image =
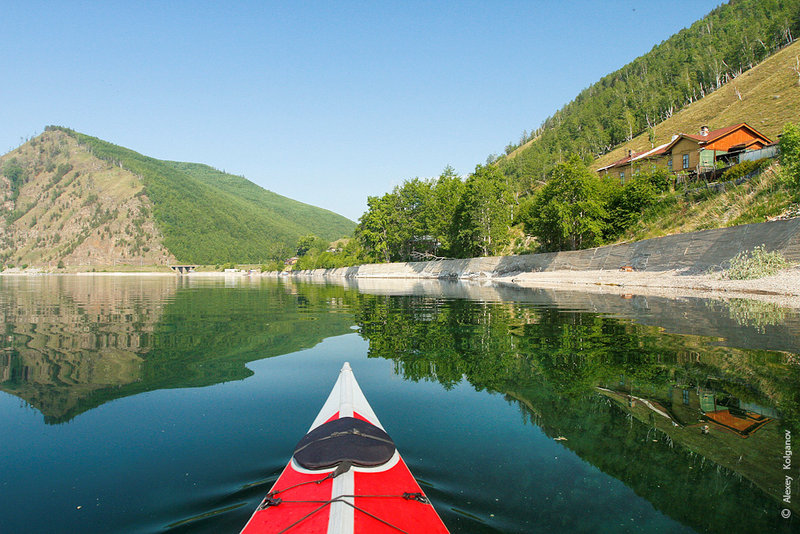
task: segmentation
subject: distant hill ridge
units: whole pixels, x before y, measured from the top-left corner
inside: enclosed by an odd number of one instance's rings
[[[239,176],[234,176],[200,164],[162,161],[66,128],[51,126],[42,134],[0,158],[0,261],[4,266],[137,265],[163,265],[176,262],[201,264],[236,263],[259,263],[291,256],[299,236],[311,233],[330,241],[349,235],[355,226],[353,222],[332,212],[296,201],[266,190]]]

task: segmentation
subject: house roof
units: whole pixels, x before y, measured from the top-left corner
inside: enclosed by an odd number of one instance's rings
[[[767,143],[771,143],[769,139],[746,123],[740,123],[735,125],[710,131],[705,136],[698,134],[686,134],[680,133],[669,143],[664,152],[671,150],[672,146],[682,139],[685,138],[697,141],[702,146],[717,140],[727,135],[732,132],[744,127],[751,131],[756,136],[762,139]]]
[[[758,140],[758,139],[754,139],[749,141],[745,143],[741,143],[732,146],[728,148],[728,152],[732,152],[744,150],[762,141]]]
[[[598,169],[599,172],[616,167],[653,156],[660,155],[664,153],[669,143],[666,143],[645,152],[637,153],[633,152],[629,155],[606,166]]]
[[[711,131],[705,136],[698,134],[681,134],[685,137],[696,140],[702,143],[707,143],[715,140],[731,132],[736,130],[742,126],[747,126],[745,122],[739,124]]]

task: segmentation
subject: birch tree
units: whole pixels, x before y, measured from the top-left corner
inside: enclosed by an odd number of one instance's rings
[[[465,183],[465,189],[455,214],[455,220],[457,231],[456,240],[459,254],[463,257],[486,256],[499,253],[509,240],[509,231],[512,218],[513,197],[504,177],[496,167],[478,165],[474,173],[469,176]]]

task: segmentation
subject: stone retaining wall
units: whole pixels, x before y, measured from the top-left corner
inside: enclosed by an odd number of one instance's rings
[[[790,262],[800,262],[800,218],[753,224],[674,235],[631,243],[606,246],[585,250],[515,256],[490,257],[422,262],[371,264],[343,268],[300,271],[293,273],[298,276],[348,278],[426,278],[437,279],[490,278],[518,273],[567,270],[587,271],[598,270],[617,270],[628,265],[638,271],[659,272],[676,270],[691,274],[700,274],[712,269],[724,268],[735,255],[763,244],[768,251],[780,251]]]

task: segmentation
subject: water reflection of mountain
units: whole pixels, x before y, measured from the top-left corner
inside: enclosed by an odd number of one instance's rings
[[[0,388],[21,398],[42,411],[48,421],[64,420],[81,411],[82,400],[95,395],[98,391],[133,382],[139,379],[147,343],[162,315],[162,308],[150,296],[169,299],[175,290],[175,279],[162,277],[141,278],[40,276],[36,277],[0,277],[0,312],[6,328],[0,346]]]
[[[352,317],[345,313],[328,313],[309,306],[309,302],[330,302],[342,296],[344,289],[238,282],[236,291],[210,284],[193,284],[170,277],[113,277],[109,276],[0,278],[0,311],[6,328],[0,344],[0,388],[25,400],[43,413],[48,423],[60,423],[112,399],[160,388],[195,387],[244,378],[252,373],[244,366],[249,361],[284,354],[313,346],[325,338],[350,332]]]
[[[410,380],[435,380],[448,387],[466,378],[474,387],[504,393],[520,405],[524,413],[552,437],[565,437],[561,444],[624,483],[668,515],[702,532],[772,531],[787,524],[779,515],[784,482],[779,455],[783,445],[783,429],[799,427],[798,411],[800,370],[789,353],[722,347],[731,340],[711,330],[699,337],[696,322],[691,335],[665,334],[657,328],[605,314],[543,306],[536,302],[481,302],[444,299],[432,296],[364,296],[356,314],[362,334],[370,340],[370,356],[394,359],[398,372]],[[675,423],[646,404],[682,409],[683,391],[711,392],[720,405],[746,411],[757,408],[772,420],[745,437],[715,424],[708,434],[702,433],[700,402],[696,413],[683,412],[684,422]],[[729,314],[703,306],[704,325],[728,327]],[[623,400],[631,395],[649,401],[629,404]],[[617,398],[597,388],[616,387]]]

